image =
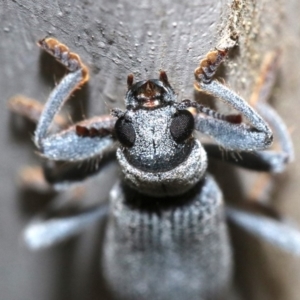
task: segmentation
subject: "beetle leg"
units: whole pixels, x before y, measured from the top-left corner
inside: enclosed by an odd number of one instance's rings
[[[114,149],[114,139],[112,135],[115,119],[111,116],[104,116],[82,121],[72,126],[61,132],[54,134],[48,132],[52,123],[61,123],[58,113],[65,102],[75,90],[88,81],[88,71],[86,66],[82,63],[80,58],[77,54],[70,52],[68,48],[55,39],[51,38],[40,40],[39,46],[52,55],[69,70],[69,74],[67,74],[55,88],[49,97],[44,107],[33,100],[24,99],[20,97],[10,101],[10,106],[12,110],[34,121],[38,121],[34,139],[36,145],[40,151],[41,155],[51,160],[60,161],[82,161],[86,159],[102,156],[106,152]]]
[[[92,158],[102,156],[106,153],[115,150],[115,145],[114,138],[112,135],[115,122],[114,118],[108,115],[103,115],[105,116],[96,117],[82,121],[59,133],[51,135],[42,141],[42,156],[44,156],[51,160],[62,161],[81,161]]]
[[[23,235],[24,235],[24,239],[28,247],[33,250],[37,250],[48,247],[68,239],[76,235],[82,231],[86,228],[90,226],[95,222],[104,218],[107,214],[108,208],[107,204],[103,204],[94,208],[83,211],[78,212],[75,214],[70,216],[59,218],[61,217],[55,217],[48,220],[42,217],[34,219],[25,229]]]
[[[272,142],[272,132],[268,125],[258,113],[243,99],[222,84],[212,78],[216,71],[218,66],[223,62],[227,54],[227,49],[223,50],[218,50],[208,53],[205,59],[200,62],[200,66],[195,71],[195,76],[196,80],[195,87],[196,89],[210,94],[222,100],[228,105],[235,109],[247,119],[251,126],[244,124],[231,124],[221,120],[217,120],[210,118],[204,118],[201,116],[197,117],[195,126],[197,130],[212,137],[221,145],[225,148],[231,150],[245,150],[249,151],[266,149]]]
[[[254,235],[286,251],[296,255],[300,255],[300,231],[287,222],[283,216],[273,208],[264,203],[260,202],[272,182],[272,178],[270,173],[278,173],[283,171],[288,163],[293,160],[294,155],[292,142],[287,128],[283,121],[274,109],[266,102],[270,95],[276,76],[276,72],[278,64],[278,51],[267,55],[265,59],[253,93],[250,99],[250,103],[268,123],[272,129],[279,142],[280,150],[256,151],[251,152],[243,151],[239,152],[238,159],[231,155],[226,155],[226,160],[230,162],[249,169],[270,172],[264,174],[264,180],[260,179],[260,185],[256,186],[255,193],[249,196],[249,201],[239,204],[242,209],[234,207],[227,207],[226,213],[229,220],[240,227]],[[205,145],[208,155],[215,158],[224,159],[224,156],[217,145]]]
[[[46,103],[42,113],[39,119],[35,133],[35,143],[39,149],[43,149],[45,139],[46,139],[49,128],[55,116],[60,110],[64,103],[70,96],[74,90],[78,88],[88,81],[88,71],[86,66],[82,63],[80,58],[77,54],[70,52],[68,48],[55,39],[50,38],[39,41],[38,45],[47,52],[52,55],[70,71],[70,73],[66,75],[56,87],[50,95]]]
[[[268,217],[261,215],[243,211],[239,209],[231,207],[228,207],[226,211],[228,219],[232,222],[246,230],[257,237],[259,237],[268,242],[288,252],[292,253],[296,255],[300,255],[300,233],[299,229],[294,227],[289,224],[273,219],[275,218]]]
[[[53,191],[53,188],[45,178],[43,170],[44,169],[38,166],[35,167],[29,166],[21,169],[18,173],[18,179],[20,186],[24,189],[28,190],[32,190],[43,193],[47,193]]]
[[[34,99],[28,98],[22,95],[17,95],[9,99],[8,106],[10,110],[16,114],[20,115],[31,121],[37,124],[44,108],[44,107],[40,102]],[[62,116],[58,114],[56,114],[53,120],[52,125],[54,125],[56,130],[57,129],[61,129],[66,128],[68,123],[66,119]]]
[[[240,151],[239,154],[240,160],[233,155],[227,155],[226,159],[227,161],[252,170],[263,171],[275,173],[283,172],[287,164],[293,160],[294,156],[293,144],[290,137],[287,127],[281,118],[277,113],[266,101],[270,94],[276,77],[275,75],[277,70],[278,60],[278,51],[267,55],[265,59],[253,93],[251,97],[251,103],[272,129],[276,138],[279,140],[279,150],[255,151],[251,152],[247,151]],[[216,145],[209,145],[204,146],[209,156],[218,159],[225,159],[221,149]]]
[[[227,104],[234,108],[238,111],[249,121],[250,125],[242,123],[240,124],[234,124],[221,120],[200,116],[196,117],[195,128],[199,131],[212,137],[223,147],[230,150],[245,150],[249,151],[266,149],[271,145],[273,137],[272,132],[268,125],[260,115],[243,99],[222,84],[216,81],[212,81],[211,83],[207,84],[199,82],[199,86],[203,90],[210,93],[215,96],[222,99]]]

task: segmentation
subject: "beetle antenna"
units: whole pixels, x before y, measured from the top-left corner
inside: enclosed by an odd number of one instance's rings
[[[129,90],[131,87],[132,87],[134,79],[134,75],[133,74],[129,74],[127,78],[127,84]]]
[[[170,86],[166,72],[162,70],[160,70],[159,80],[163,82],[165,85]]]

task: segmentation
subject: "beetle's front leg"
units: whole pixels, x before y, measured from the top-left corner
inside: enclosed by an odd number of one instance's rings
[[[88,79],[88,71],[86,66],[82,63],[80,58],[77,54],[70,52],[68,48],[55,39],[51,38],[40,40],[39,46],[53,56],[68,69],[69,73],[63,78],[50,95],[45,105],[42,106],[33,100],[22,97],[11,99],[9,103],[11,110],[28,118],[37,123],[34,139],[36,145],[43,156],[51,160],[60,161],[80,161],[91,158],[101,156],[108,151],[114,150],[114,139],[112,136],[115,120],[112,116],[103,116],[97,117],[83,121],[55,134],[49,133],[51,124],[55,124],[58,129],[66,125],[61,126],[62,121],[58,114],[65,101],[70,97],[74,90],[82,86]]]
[[[293,146],[287,127],[279,115],[267,102],[273,87],[276,77],[278,67],[279,55],[279,51],[274,51],[267,54],[264,59],[255,87],[249,102],[258,112],[263,118],[264,122],[267,122],[272,129],[276,138],[278,139],[280,148],[279,150],[256,151],[252,152],[247,151],[240,151],[239,154],[240,159],[229,155],[225,157],[227,161],[243,167],[259,171],[264,171],[276,173],[283,171],[288,163],[293,160],[294,155]],[[218,159],[224,159],[223,153],[217,145],[210,144],[204,146],[209,156]],[[216,124],[219,120],[215,120]]]
[[[232,150],[245,150],[249,151],[266,149],[272,142],[273,137],[271,129],[261,116],[242,98],[219,82],[215,80],[210,81],[206,75],[207,71],[205,71],[207,67],[203,68],[201,63],[199,68],[196,69],[195,76],[197,81],[195,85],[196,89],[203,91],[223,100],[228,105],[234,108],[244,116],[251,125],[241,124],[233,124],[222,120],[218,120],[211,118],[204,118],[199,115],[196,119],[196,129],[212,137],[221,145],[227,149]],[[217,66],[221,63],[225,56],[223,51],[214,51],[215,57],[213,61],[209,53],[209,68],[214,71],[208,74],[212,76],[215,71]],[[199,71],[203,69],[202,73]]]
[[[70,73],[66,75],[56,87],[50,95],[38,122],[34,139],[35,143],[39,149],[43,149],[43,142],[47,135],[48,130],[55,116],[60,110],[66,100],[69,98],[73,91],[83,85],[89,78],[87,67],[82,63],[80,58],[77,54],[70,52],[68,48],[55,39],[51,38],[47,38],[40,41],[38,44],[42,49],[52,55],[70,71]]]
[[[279,143],[279,149],[261,152],[258,153],[258,156],[262,156],[262,158],[272,166],[271,171],[276,172],[282,172],[287,164],[288,163],[294,160],[294,148],[288,128],[280,116],[267,102],[270,96],[276,77],[279,63],[280,51],[276,50],[269,53],[265,56],[261,69],[259,77],[258,77],[254,91],[250,99],[250,104],[255,107],[260,114],[268,123],[271,127]]]
[[[293,144],[286,126],[282,119],[272,107],[266,103],[260,102],[256,104],[256,108],[260,114],[268,123],[271,127],[276,138],[278,139],[280,148],[277,150],[272,150],[256,151],[250,152],[246,150],[240,151],[238,157],[234,155],[226,155],[226,161],[251,170],[275,173],[280,173],[284,171],[287,164],[293,160],[294,156]],[[208,156],[217,159],[224,160],[224,154],[218,145],[212,144],[205,144],[204,147],[207,152]]]
[[[71,215],[62,217],[58,215],[48,219],[46,215],[41,215],[32,220],[32,221],[25,229],[23,234],[25,242],[28,247],[33,250],[38,250],[52,246],[58,243],[66,240],[76,235],[94,223],[106,217],[108,210],[107,204],[102,204],[95,207],[93,207],[84,210],[82,209],[75,212]]]

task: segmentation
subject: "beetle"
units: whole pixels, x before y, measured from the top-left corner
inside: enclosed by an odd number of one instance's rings
[[[116,299],[227,299],[231,291],[232,269],[232,257],[226,222],[226,217],[251,232],[289,251],[300,254],[300,237],[298,231],[271,217],[244,211],[230,206],[225,209],[221,191],[212,176],[207,173],[208,158],[223,159],[223,148],[228,152],[227,161],[249,169],[274,173],[282,172],[293,157],[293,146],[286,127],[281,119],[266,101],[274,80],[274,70],[277,63],[276,54],[267,62],[262,75],[263,83],[250,105],[234,92],[213,78],[219,66],[227,57],[229,49],[217,49],[208,53],[195,71],[195,89],[220,99],[239,113],[225,115],[189,99],[179,101],[165,71],[160,71],[158,79],[147,79],[135,82],[132,74],[128,75],[127,82],[128,90],[125,96],[125,110],[113,109],[111,114],[84,120],[61,131],[64,122],[59,113],[63,105],[73,92],[89,80],[89,72],[78,55],[70,51],[68,47],[54,38],[46,38],[38,42],[40,47],[58,60],[69,72],[53,90],[43,108],[35,101],[20,97],[10,99],[10,110],[37,122],[34,138],[34,142],[41,156],[48,160],[40,176],[50,184],[49,173],[57,162],[83,162],[115,151],[123,177],[111,190],[109,204],[103,204],[64,218],[53,217],[49,220],[36,220],[25,229],[24,238],[30,248],[39,249],[52,245],[77,233],[88,224],[104,217],[108,218],[102,255],[102,271],[108,289]],[[195,130],[214,138],[217,144],[203,144],[194,135]],[[271,127],[279,139],[281,150],[266,150],[272,145],[273,137]],[[265,209],[258,203],[257,208],[261,213]],[[238,153],[239,159],[231,154]]]

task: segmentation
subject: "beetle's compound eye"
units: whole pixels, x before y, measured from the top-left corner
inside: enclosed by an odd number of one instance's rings
[[[124,117],[121,117],[116,121],[115,126],[115,131],[117,138],[119,141],[123,146],[130,147],[134,144],[136,136],[134,128],[130,120],[128,120]]]
[[[187,139],[192,133],[194,129],[194,118],[192,114],[187,110],[179,110],[175,115],[171,123],[170,128],[171,134],[174,139],[177,143],[180,143]]]

